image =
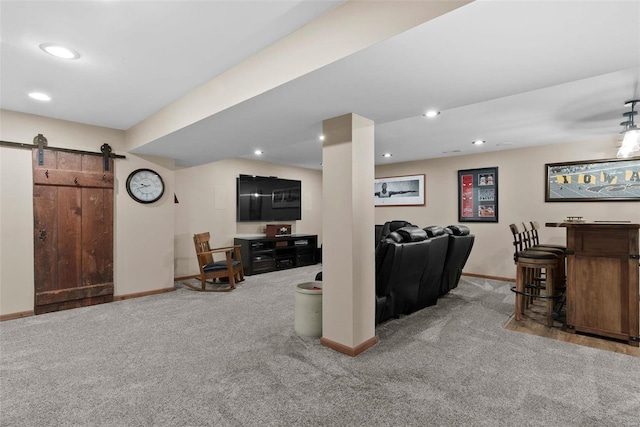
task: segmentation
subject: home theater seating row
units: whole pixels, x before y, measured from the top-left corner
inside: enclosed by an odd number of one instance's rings
[[[405,221],[392,221],[376,226],[375,278],[376,282],[376,324],[411,313],[437,303],[437,299],[457,287],[464,266],[470,254],[475,238],[469,231],[468,227],[459,225],[451,225],[447,227],[431,226],[422,229]]]

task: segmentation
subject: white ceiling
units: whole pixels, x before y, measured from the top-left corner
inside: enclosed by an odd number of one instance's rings
[[[255,158],[253,150],[264,149],[263,161],[321,169],[321,143],[317,140],[324,119],[352,112],[376,121],[376,164],[380,164],[612,136],[620,132],[625,100],[640,97],[640,1],[518,1],[476,1],[475,2],[136,149],[136,153],[175,158],[178,165],[190,166],[233,157]],[[341,3],[336,1],[166,2],[14,2],[1,0],[0,7],[2,29],[0,99],[2,108],[91,124],[126,129],[273,42]],[[45,42],[66,43],[83,54],[79,61],[61,61],[42,53],[37,46]],[[26,97],[26,93],[39,88],[55,97],[49,104],[39,104]],[[422,117],[423,111],[435,106],[443,113],[433,120]],[[482,147],[472,146],[471,141],[480,138],[488,142]],[[382,158],[383,152],[393,152],[391,160]],[[160,48],[170,48],[169,56]]]

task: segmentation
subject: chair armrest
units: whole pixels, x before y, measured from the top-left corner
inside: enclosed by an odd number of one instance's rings
[[[227,247],[215,248],[211,250],[203,252],[198,252],[197,255],[203,255],[216,253],[231,252],[235,250],[235,249],[232,245],[231,247]]]
[[[228,246],[216,248],[211,249],[213,250],[231,250],[238,249],[242,246],[238,245],[231,245],[233,246]]]

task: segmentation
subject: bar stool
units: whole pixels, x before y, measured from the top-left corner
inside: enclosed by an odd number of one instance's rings
[[[565,246],[549,244],[540,244],[537,231],[539,228],[537,221],[531,221],[530,229],[525,222],[522,223],[523,227],[523,232],[524,248],[554,253],[560,257],[560,263],[559,265],[560,269],[556,272],[557,276],[558,289],[560,287],[564,288],[565,278],[565,256],[566,248]],[[538,276],[538,280],[544,280],[544,276]]]
[[[510,229],[514,239],[514,263],[517,259],[517,253],[526,250],[534,250],[554,253],[563,259],[561,267],[564,267],[564,258],[565,254],[562,249],[551,247],[544,245],[536,245],[532,244],[532,240],[530,232],[524,222],[522,222],[523,229],[522,232],[516,224],[510,224]],[[544,273],[541,269],[534,269],[525,273],[527,282],[541,282],[545,280]],[[564,268],[562,268],[557,277],[561,278],[564,282]]]
[[[530,221],[530,234],[533,247],[541,247],[548,248],[552,250],[561,250],[562,252],[561,269],[559,273],[561,281],[555,289],[557,291],[561,290],[562,291],[557,304],[553,311],[556,313],[561,313],[566,303],[566,293],[565,295],[566,287],[566,246],[562,245],[545,243],[540,243],[539,234],[538,230],[540,229],[539,223],[536,221]]]
[[[532,241],[533,245],[539,245],[552,248],[560,249],[566,252],[566,245],[549,244],[545,243],[541,244],[539,239],[539,235],[538,231],[540,228],[539,223],[536,221],[531,221],[530,220]]]
[[[516,224],[509,224],[514,240],[514,259],[517,269],[517,276],[516,285],[510,289],[516,293],[516,320],[520,320],[523,311],[537,298],[546,299],[547,311],[547,322],[548,326],[553,326],[553,315],[556,296],[556,291],[564,279],[564,252],[559,249],[547,248],[540,246],[532,246],[530,238],[527,230],[521,232]]]
[[[561,258],[556,254],[548,252],[529,249],[522,251],[516,253],[516,285],[510,289],[516,293],[515,316],[516,321],[520,321],[524,309],[525,301],[525,297],[532,297],[546,299],[546,314],[547,326],[553,326],[554,319],[553,316],[555,301],[558,297],[555,293],[555,288],[557,284],[557,273],[560,266]],[[531,276],[527,274],[527,270],[538,270],[543,269],[545,273],[544,287],[526,281]],[[544,290],[543,295],[536,292],[531,292],[531,289]]]

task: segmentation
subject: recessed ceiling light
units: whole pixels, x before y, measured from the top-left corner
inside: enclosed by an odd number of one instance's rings
[[[51,97],[43,93],[37,92],[32,92],[27,95],[33,99],[35,99],[41,101],[50,101],[51,99]]]
[[[388,158],[392,157],[392,154],[390,153],[386,153],[382,155],[384,156],[382,157]]]
[[[66,59],[77,59],[81,56],[79,53],[69,48],[62,46],[54,44],[48,43],[44,43],[39,46],[43,51],[59,58]]]
[[[473,141],[472,144],[475,145],[481,145],[485,143],[487,141],[483,140],[478,139],[478,140]]]
[[[321,135],[317,138],[321,141],[324,141],[325,140],[325,136],[324,135]]]
[[[434,110],[430,110],[423,114],[424,116],[429,118],[433,118],[439,115],[440,113],[440,111]]]
[[[256,155],[262,155],[263,153],[263,151],[259,150],[255,150],[254,153]]]

